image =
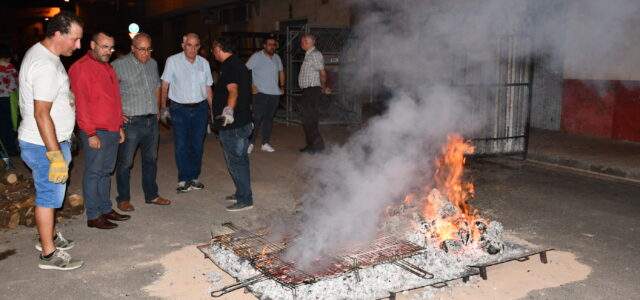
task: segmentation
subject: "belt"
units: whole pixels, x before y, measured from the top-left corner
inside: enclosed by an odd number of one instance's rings
[[[128,118],[146,118],[157,117],[157,114],[145,114],[147,115],[141,115],[131,116]]]
[[[174,103],[178,104],[178,105],[190,108],[194,108],[199,106],[202,102],[206,101],[207,100],[203,100],[197,103],[193,103],[187,104],[179,103],[172,100],[170,100]]]

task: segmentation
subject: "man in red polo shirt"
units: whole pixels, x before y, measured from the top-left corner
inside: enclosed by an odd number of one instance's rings
[[[88,226],[103,229],[112,229],[119,226],[109,220],[121,221],[126,220],[131,216],[120,214],[113,210],[110,198],[110,173],[114,170],[118,146],[125,138],[122,128],[123,120],[120,92],[117,75],[109,63],[109,59],[114,51],[114,39],[112,35],[103,31],[99,31],[93,34],[91,44],[91,50],[71,66],[69,73],[71,88],[75,96],[76,104],[77,123],[80,129],[80,135],[85,153],[85,168],[83,176],[83,192]]]

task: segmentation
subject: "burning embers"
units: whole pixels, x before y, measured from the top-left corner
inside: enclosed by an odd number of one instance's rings
[[[242,281],[215,291],[212,295],[217,296],[246,286],[261,299],[297,299],[380,298],[395,292],[426,286],[435,286],[457,278],[468,280],[469,276],[479,274],[486,280],[486,267],[493,264],[540,254],[542,259],[548,249],[539,251],[508,241],[503,241],[502,234],[503,228],[499,222],[485,220],[467,203],[474,193],[473,185],[463,181],[463,171],[466,155],[473,152],[473,147],[458,135],[451,135],[436,161],[435,188],[426,188],[422,194],[409,194],[400,204],[388,206],[383,213],[384,217],[374,241],[343,246],[318,255],[312,263],[313,268],[304,268],[285,254],[292,243],[300,240],[300,232],[288,226],[289,232],[273,235],[269,228],[252,231],[233,228],[236,232],[215,237],[210,245],[202,245],[199,249],[224,270]]]
[[[402,204],[395,207],[389,205],[386,212],[387,217],[383,224],[384,229],[409,222],[413,230],[409,232],[411,240],[424,247],[437,247],[449,253],[456,253],[467,250],[482,249],[490,254],[499,253],[504,247],[502,239],[502,225],[495,221],[489,222],[478,214],[477,210],[472,210],[468,201],[474,194],[474,185],[463,180],[463,173],[465,161],[465,155],[473,153],[474,148],[460,136],[452,133],[448,138],[447,144],[442,148],[442,152],[435,162],[436,170],[434,177],[436,188],[428,189],[420,198],[413,194],[407,195]]]

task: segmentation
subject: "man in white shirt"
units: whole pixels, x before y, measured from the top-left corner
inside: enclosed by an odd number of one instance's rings
[[[164,108],[168,98],[170,102],[170,113],[172,118],[175,155],[178,171],[178,186],[176,190],[179,194],[204,188],[203,184],[197,180],[201,171],[201,164],[208,117],[212,101],[213,94],[211,86],[213,82],[210,67],[208,61],[197,54],[200,47],[200,40],[197,34],[189,33],[184,36],[182,46],[184,51],[169,57],[166,62],[164,71],[161,77],[162,83],[162,99],[161,108]]]
[[[70,12],[64,11],[50,19],[47,27],[45,39],[31,47],[26,53],[21,65],[19,77],[20,107],[22,119],[18,132],[18,136],[22,159],[31,168],[36,192],[36,203],[35,216],[39,237],[36,249],[41,251],[39,265],[40,269],[70,270],[77,269],[83,265],[83,261],[72,258],[65,250],[72,248],[75,242],[65,239],[60,233],[55,231],[54,209],[61,207],[64,199],[68,174],[68,166],[71,159],[69,142],[75,125],[75,110],[74,97],[70,89],[69,79],[66,71],[60,60],[59,55],[71,56],[74,50],[79,49],[82,36],[82,21]]]
[[[248,153],[251,153],[262,122],[264,122],[261,151],[274,152],[274,150],[270,143],[270,138],[273,120],[279,103],[280,95],[283,94],[285,80],[282,63],[280,57],[275,53],[277,46],[277,42],[275,37],[271,36],[264,40],[263,50],[257,52],[252,55],[245,66],[252,72],[253,92],[253,123],[255,127],[251,137]]]

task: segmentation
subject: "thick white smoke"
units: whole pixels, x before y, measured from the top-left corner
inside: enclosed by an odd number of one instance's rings
[[[525,43],[515,51],[515,59],[538,55],[547,57],[546,62],[558,63],[556,58],[564,56],[566,38],[564,29],[567,0],[351,0],[358,22],[353,29],[357,39],[349,45],[347,52],[358,58],[357,63],[340,66],[349,69],[350,82],[366,90],[372,82],[378,89],[386,85],[393,95],[384,114],[371,120],[346,143],[312,159],[305,167],[308,172],[308,189],[303,197],[304,205],[303,229],[300,240],[292,245],[287,254],[303,267],[312,265],[318,255],[354,241],[365,241],[372,238],[376,231],[382,209],[418,187],[430,184],[433,161],[449,133],[458,132],[468,137],[482,127],[488,117],[471,108],[476,100],[485,97],[475,90],[455,88],[456,83],[497,83],[495,66],[505,56],[497,51],[501,38],[517,35],[525,37]],[[603,0],[582,0],[581,14],[590,16],[602,10]],[[631,8],[640,6],[627,0],[617,0],[612,2],[623,3]],[[604,12],[628,15],[619,7]],[[605,24],[608,28],[626,22],[618,19],[617,24]],[[606,15],[607,23],[617,16]],[[598,22],[589,21],[590,26],[599,26]]]

